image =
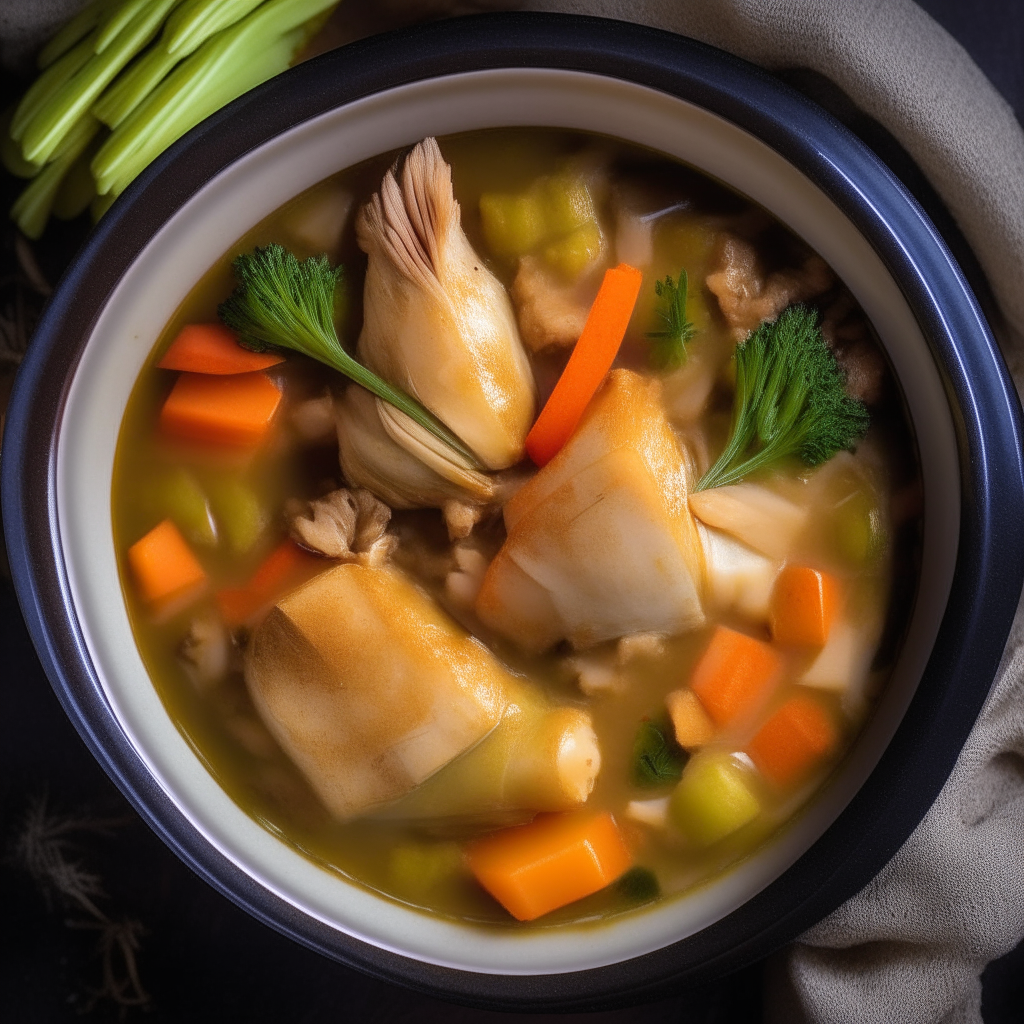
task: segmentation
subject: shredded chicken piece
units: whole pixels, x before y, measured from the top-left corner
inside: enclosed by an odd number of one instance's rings
[[[814,254],[808,257],[800,268],[778,271],[766,276],[760,266],[754,246],[736,236],[727,234],[720,245],[717,268],[705,278],[707,286],[718,299],[721,310],[736,339],[740,342],[763,321],[773,319],[792,303],[809,300],[827,290],[833,283],[832,273],[823,260]]]
[[[388,561],[397,539],[386,531],[392,510],[367,490],[341,488],[315,500],[307,502],[293,501],[286,508],[292,537],[303,546],[331,558],[372,567],[381,566]]]
[[[291,413],[291,423],[302,440],[311,443],[324,443],[337,441],[337,432],[333,400],[329,394],[325,394],[320,397],[306,400],[298,404]]]
[[[179,656],[197,688],[205,691],[223,680],[231,666],[232,645],[227,631],[221,619],[211,613],[194,618],[179,649]]]
[[[463,539],[469,536],[473,529],[482,518],[485,511],[485,506],[453,499],[444,502],[442,512],[449,535],[449,539],[454,541]]]
[[[852,397],[870,405],[880,401],[886,368],[883,356],[870,338],[865,320],[855,305],[851,296],[844,293],[826,310],[821,327],[823,336],[846,375],[846,391]]]
[[[567,347],[575,344],[583,330],[593,296],[592,290],[584,286],[587,282],[565,284],[545,268],[536,256],[525,256],[520,261],[519,269],[510,291],[517,315],[521,337],[529,349],[534,352],[553,347]]]

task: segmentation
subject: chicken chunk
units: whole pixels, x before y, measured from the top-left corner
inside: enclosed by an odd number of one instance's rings
[[[538,352],[548,348],[568,347],[575,344],[583,330],[597,286],[591,282],[566,284],[546,268],[537,256],[525,256],[520,260],[519,269],[512,285],[511,294],[516,311],[522,340],[531,351]]]
[[[303,546],[333,559],[373,566],[382,565],[388,560],[396,539],[386,531],[391,515],[391,509],[367,490],[341,488],[313,501],[289,503],[286,512],[290,518],[290,531],[293,538]]]
[[[281,600],[254,633],[246,654],[245,678],[253,701],[268,729],[304,774],[327,809],[343,821],[405,795],[490,732],[501,720],[511,687],[521,686],[483,646],[463,631],[400,572],[348,563],[327,571]]]
[[[613,370],[568,444],[504,506],[508,537],[488,570],[476,603],[477,615],[492,628],[530,650],[541,651],[564,637],[579,649],[632,633],[654,632],[672,635],[702,625],[703,552],[687,502],[687,484],[683,456],[660,404],[660,385],[629,370]]]
[[[754,246],[735,235],[727,234],[720,243],[718,265],[706,278],[706,285],[718,299],[721,310],[737,341],[741,341],[764,320],[772,320],[792,303],[808,300],[826,291],[833,284],[833,275],[825,262],[815,254],[808,257],[800,268],[783,270],[766,275],[760,265]]]

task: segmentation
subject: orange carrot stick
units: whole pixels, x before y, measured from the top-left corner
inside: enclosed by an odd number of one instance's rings
[[[826,642],[839,602],[839,587],[834,578],[828,574],[803,566],[787,565],[780,572],[774,585],[770,606],[770,627],[773,639],[779,644],[793,646],[822,647]]]
[[[272,352],[260,353],[250,351],[239,345],[236,333],[219,323],[186,324],[181,330],[157,364],[158,368],[216,375],[230,375],[267,369],[284,361],[284,356]]]
[[[127,554],[129,565],[141,594],[151,605],[159,606],[176,597],[182,596],[194,587],[197,591],[206,578],[205,572],[172,520],[165,519],[129,548]]]
[[[778,786],[786,786],[798,780],[808,772],[818,760],[834,748],[837,739],[835,725],[821,704],[809,697],[797,696],[786,701],[765,723],[748,745],[747,752],[753,762],[768,780]]]
[[[217,604],[226,623],[233,627],[251,622],[267,609],[290,588],[297,585],[317,570],[331,564],[306,551],[289,538],[272,551],[256,570],[248,583],[244,587],[220,589],[217,593]]]
[[[230,376],[218,376],[190,373],[181,374],[164,404],[160,417],[160,426],[165,433],[179,440],[234,447],[255,447],[266,435],[282,397],[281,393],[265,373],[257,372]]]
[[[751,710],[774,686],[780,676],[782,665],[780,658],[769,644],[723,626],[717,626],[709,644],[694,669],[690,685],[716,725],[723,726]]]
[[[641,271],[625,264],[606,271],[602,284],[588,315],[584,328],[553,391],[526,438],[525,447],[531,459],[539,466],[545,465],[561,449],[572,434],[592,397],[610,369],[623,339],[639,293],[642,277]]]
[[[610,812],[583,814],[571,813],[541,815],[529,824],[503,830],[471,844],[467,850],[467,862],[478,880],[517,920],[531,920],[600,890],[620,877],[631,865],[632,857]]]

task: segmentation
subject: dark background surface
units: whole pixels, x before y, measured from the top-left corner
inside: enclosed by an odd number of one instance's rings
[[[593,1024],[756,1021],[761,1019],[761,984],[765,965],[758,964],[712,988],[642,1007],[592,1014],[524,1018],[456,1007],[371,980],[307,951],[250,918],[195,877],[145,827],[95,763],[62,712],[35,657],[7,578],[0,579],[0,1017],[13,1022],[112,1021],[276,1021],[475,1022],[527,1020],[587,1021]],[[1024,121],[1024,0],[921,0],[921,5],[957,37]],[[784,77],[831,108],[880,153],[921,199],[966,265],[972,262],[927,184],[892,139],[849,107],[822,82],[798,72]],[[985,972],[983,1012],[986,1024],[1024,1020],[1024,944]],[[35,249],[44,277],[55,282],[88,228],[80,224],[56,224]],[[13,235],[6,231],[0,278],[14,273]],[[0,196],[5,210],[16,193],[16,183],[4,176]],[[0,86],[5,98],[20,86],[6,79]]]

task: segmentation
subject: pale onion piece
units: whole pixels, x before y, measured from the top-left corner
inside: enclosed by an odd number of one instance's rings
[[[780,565],[720,531],[698,524],[698,529],[704,552],[707,569],[707,588],[705,592],[708,601],[718,609],[737,613],[756,622],[767,622],[772,591]]]
[[[476,609],[485,624],[532,651],[565,637],[579,649],[631,633],[654,632],[672,635],[698,627],[705,621],[700,599],[704,573],[703,552],[686,500],[686,473],[683,455],[661,407],[659,384],[627,370],[614,370],[599,391],[570,442],[504,506],[508,538],[488,570]],[[542,612],[530,607],[525,596],[535,603],[538,589],[548,595]],[[502,603],[507,590],[516,601],[513,608]]]
[[[344,821],[406,794],[495,728],[507,703],[509,687],[520,685],[483,646],[466,633],[397,571],[347,564],[327,571],[281,600],[254,633],[246,657],[245,678],[255,705],[267,727],[306,777],[328,811]]]
[[[689,498],[690,507],[695,516],[708,526],[722,530],[755,550],[777,561],[785,561],[808,521],[808,508],[794,503],[761,485],[743,482],[692,493]]]
[[[442,507],[449,501],[459,501],[470,504],[481,504],[489,501],[493,493],[493,482],[484,474],[466,470],[460,472],[461,483],[442,476],[403,447],[390,435],[381,420],[380,409],[385,405],[363,388],[350,384],[336,406],[340,464],[346,480],[351,485],[368,489],[393,508]],[[450,464],[454,476],[454,464]]]
[[[515,464],[523,457],[525,437],[534,419],[535,391],[532,372],[518,333],[513,309],[505,289],[474,251],[462,230],[459,205],[453,197],[450,166],[445,162],[435,139],[427,138],[407,155],[399,184],[393,172],[386,173],[379,191],[361,211],[357,219],[357,240],[369,257],[364,288],[364,323],[357,346],[361,363],[413,396],[458,435],[488,469],[501,469]]]
[[[488,560],[481,551],[461,543],[453,546],[452,550],[457,568],[447,574],[445,581],[445,594],[456,607],[468,609],[472,607],[478,595],[488,564]]]
[[[626,681],[611,653],[605,650],[598,652],[585,652],[566,659],[567,666],[575,673],[578,686],[585,696],[598,697],[622,693],[626,687]]]
[[[806,672],[798,681],[802,685],[842,694],[842,703],[845,711],[852,715],[859,713],[866,697],[865,691],[881,629],[880,625],[873,622],[854,624],[845,619],[841,619],[833,625],[826,643]]]
[[[653,237],[656,218],[625,207],[621,206],[616,210],[615,231],[615,254],[617,263],[626,263],[639,269],[644,269],[653,262],[654,254]]]
[[[661,797],[644,800],[632,800],[627,803],[625,813],[628,818],[654,828],[663,828],[667,825],[670,797]]]
[[[600,748],[588,712],[571,706],[553,706],[535,687],[517,680],[509,690],[509,699],[499,724],[486,738],[402,799],[380,810],[380,817],[407,820],[429,819],[450,822],[461,819],[477,823],[508,820],[511,812],[538,812],[571,810],[588,800],[601,766]]]

